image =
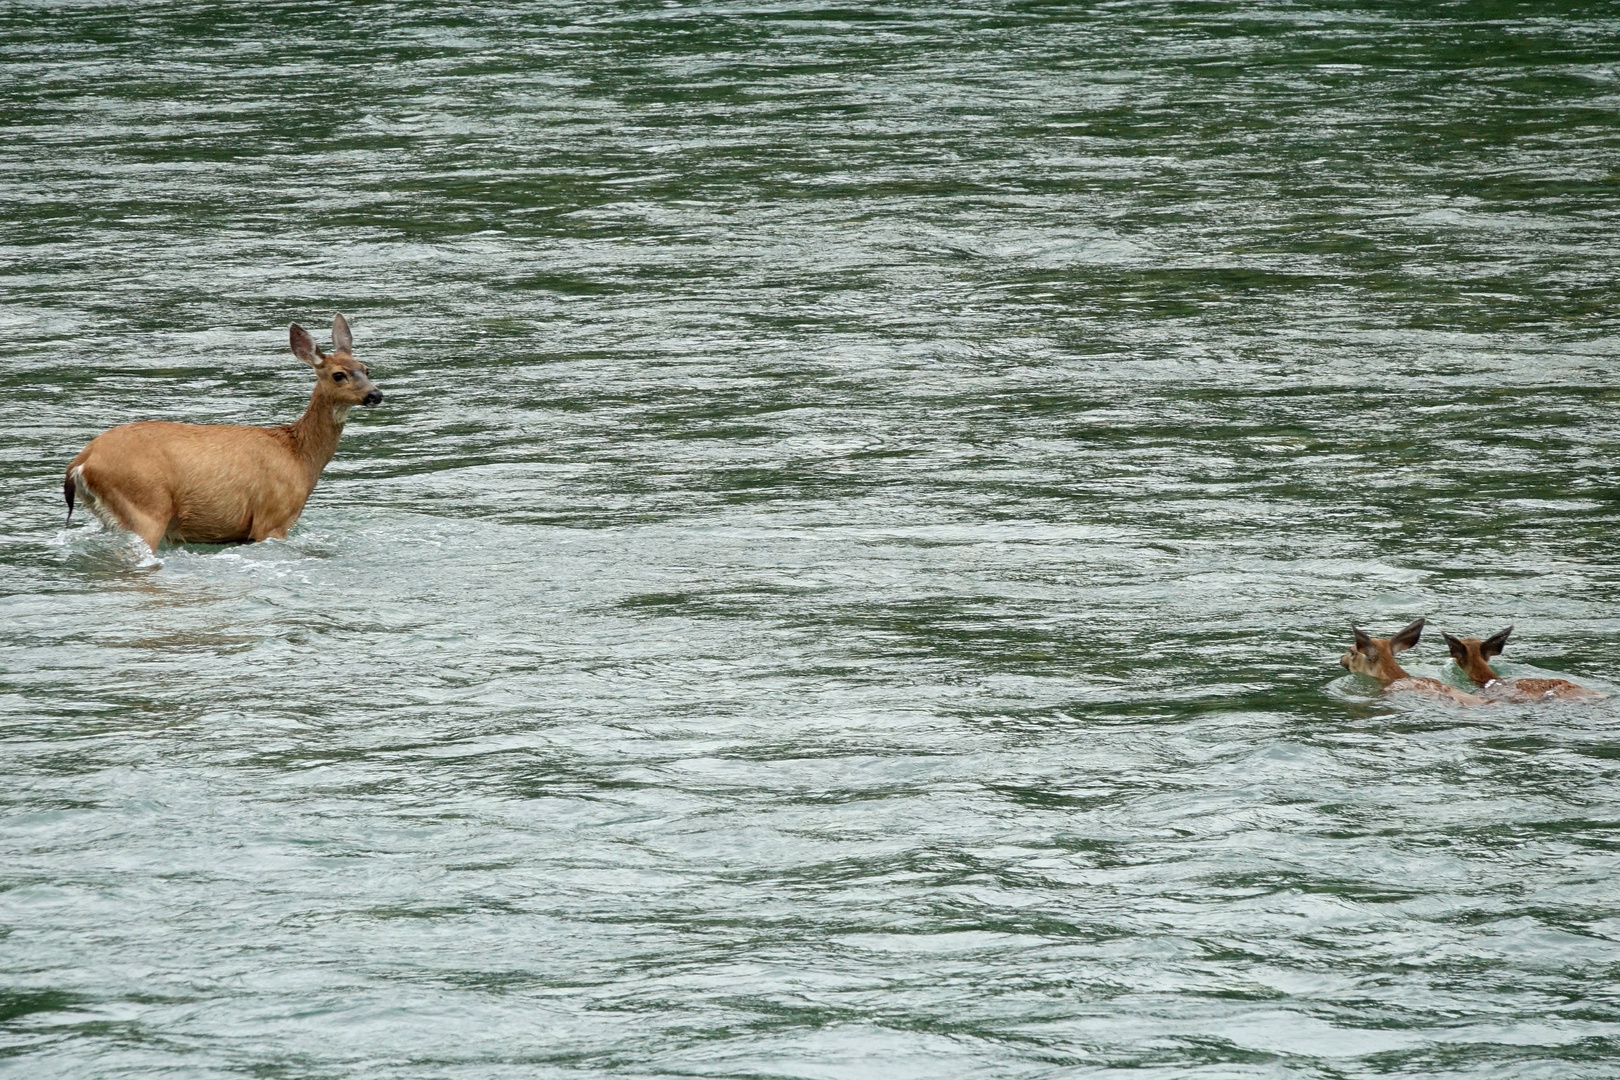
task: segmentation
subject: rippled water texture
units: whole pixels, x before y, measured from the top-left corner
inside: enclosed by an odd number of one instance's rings
[[[1383,697],[1336,666],[1353,622],[1382,635],[1423,614],[1432,628],[1408,667],[1459,683],[1437,631],[1479,635],[1517,624],[1504,667],[1619,688],[1620,14],[1601,4],[773,4],[321,5],[5,4],[0,21],[0,1075],[33,1078],[1004,1077],[1613,1077],[1620,1065],[1620,704],[1461,709]],[[165,549],[156,563],[82,515],[63,528],[62,467],[93,434],[134,418],[278,424],[301,412],[311,379],[286,349],[289,320],[323,329],[343,311],[388,401],[357,413],[293,537],[252,547]]]

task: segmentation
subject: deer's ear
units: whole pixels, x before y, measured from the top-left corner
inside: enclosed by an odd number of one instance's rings
[[[1365,654],[1370,654],[1372,650],[1372,643],[1370,637],[1364,632],[1358,628],[1353,627],[1352,630],[1355,642],[1355,646],[1357,650]]]
[[[341,313],[335,315],[332,332],[333,349],[337,351],[352,354],[353,350],[352,336],[348,322]]]
[[[1414,647],[1418,644],[1427,619],[1420,617],[1400,631],[1390,639],[1390,648],[1392,653],[1398,653]]]
[[[313,367],[318,367],[321,363],[323,358],[317,349],[311,335],[297,323],[291,323],[289,330],[289,334],[291,349],[300,360]]]
[[[1442,632],[1442,636],[1452,657],[1460,662],[1466,661],[1467,651],[1461,640],[1446,632]]]
[[[1481,644],[1481,654],[1487,658],[1500,655],[1505,648],[1508,639],[1514,627],[1510,626],[1487,639]]]

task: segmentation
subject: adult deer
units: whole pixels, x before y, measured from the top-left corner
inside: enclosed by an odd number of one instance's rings
[[[155,552],[161,542],[237,543],[284,537],[298,519],[323,470],[333,456],[351,407],[379,404],[384,394],[370,380],[367,366],[354,360],[349,324],[340,313],[334,318],[331,353],[321,353],[308,332],[294,322],[289,331],[293,354],[316,370],[316,383],[308,406],[300,420],[286,426],[199,425],[157,421],[137,422],[113,428],[93,439],[68,465],[63,491],[70,521],[76,494],[110,528],[126,529],[139,535]]]
[[[1448,633],[1442,633],[1456,665],[1490,697],[1517,703],[1545,702],[1556,700],[1591,701],[1602,699],[1605,695],[1578,685],[1568,680],[1553,678],[1502,678],[1488,665],[1490,659],[1501,654],[1514,627],[1510,626],[1486,639],[1455,637]]]
[[[1340,659],[1340,665],[1350,671],[1377,679],[1382,684],[1384,693],[1413,692],[1458,704],[1481,705],[1490,703],[1486,698],[1465,692],[1434,678],[1410,676],[1394,659],[1395,654],[1417,646],[1427,620],[1419,618],[1387,639],[1372,638],[1359,629],[1353,628],[1354,644]]]

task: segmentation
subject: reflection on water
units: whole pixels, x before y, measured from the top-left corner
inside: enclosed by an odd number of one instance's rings
[[[1337,667],[1353,623],[1383,635],[1423,613],[1433,634],[1403,664],[1462,687],[1437,635],[1518,627],[1505,675],[1558,676],[1617,690],[1614,165],[1620,24],[1591,8],[1456,6],[1420,14],[1359,7],[552,5],[536,9],[375,7],[362,25],[336,9],[89,6],[0,11],[0,91],[14,153],[1,157],[1,575],[0,1071],[25,1076],[1009,1075],[1602,1077],[1620,1055],[1615,847],[1619,703],[1469,710],[1383,694]],[[63,529],[59,470],[95,432],[137,418],[278,424],[302,411],[309,375],[285,350],[286,322],[324,320],[343,310],[389,400],[360,414],[288,541],[144,552],[80,517]]]

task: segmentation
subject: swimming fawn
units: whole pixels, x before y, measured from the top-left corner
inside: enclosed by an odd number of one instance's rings
[[[1465,692],[1436,679],[1410,676],[1395,660],[1395,654],[1417,646],[1427,620],[1419,618],[1388,639],[1371,638],[1361,630],[1353,628],[1355,643],[1340,659],[1341,666],[1350,671],[1377,679],[1382,684],[1384,693],[1413,692],[1459,704],[1482,705],[1490,703],[1486,698]]]
[[[308,332],[294,322],[289,329],[292,352],[316,371],[316,383],[306,411],[297,422],[283,426],[201,425],[156,421],[137,422],[112,428],[91,441],[69,464],[63,486],[70,521],[76,493],[106,526],[136,532],[155,553],[161,542],[237,543],[284,537],[298,519],[323,470],[333,456],[350,409],[356,405],[376,405],[384,394],[369,379],[367,366],[352,359],[352,332],[340,313],[332,326],[333,352],[321,353]]]
[[[1501,678],[1489,667],[1488,660],[1501,654],[1514,627],[1510,626],[1486,639],[1458,638],[1447,633],[1443,635],[1455,663],[1488,695],[1512,702],[1522,703],[1558,700],[1591,701],[1601,699],[1604,695],[1563,679],[1523,678]]]

